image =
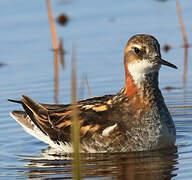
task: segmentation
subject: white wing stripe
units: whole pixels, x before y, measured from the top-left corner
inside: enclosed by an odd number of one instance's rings
[[[115,128],[117,125],[118,124],[114,124],[114,125],[108,127],[103,130],[102,135],[103,136],[109,136],[110,132],[112,132]]]

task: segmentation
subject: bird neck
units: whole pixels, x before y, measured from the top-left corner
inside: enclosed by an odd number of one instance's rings
[[[127,64],[125,64],[125,95],[129,97],[130,99],[134,97],[139,95],[140,96],[145,97],[151,95],[160,93],[160,91],[158,87],[158,72],[152,72],[144,74],[140,74],[134,75],[136,74],[131,74],[129,70],[128,69]]]

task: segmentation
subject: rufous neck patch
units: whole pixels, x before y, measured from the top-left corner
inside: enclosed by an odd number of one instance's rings
[[[136,95],[139,90],[135,85],[133,80],[129,72],[128,73],[127,63],[124,63],[125,69],[125,84],[126,94],[129,98],[133,98],[135,95],[136,97]]]

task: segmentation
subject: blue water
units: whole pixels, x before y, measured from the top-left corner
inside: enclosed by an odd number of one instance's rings
[[[45,1],[6,0],[0,2],[0,53],[0,63],[6,63],[0,69],[0,179],[56,178],[71,177],[71,162],[69,158],[59,155],[55,155],[46,144],[40,142],[23,131],[21,127],[8,114],[14,109],[22,109],[18,105],[7,102],[8,98],[20,99],[21,94],[25,94],[39,102],[48,103],[54,103],[54,80],[53,55],[49,25]],[[60,103],[70,103],[70,88],[72,44],[77,43],[76,55],[79,87],[85,74],[87,75],[93,96],[117,93],[124,85],[123,51],[128,39],[136,33],[146,33],[151,34],[157,38],[162,46],[166,44],[177,47],[183,44],[176,8],[175,0],[170,0],[163,2],[155,0],[142,1],[138,0],[132,1],[99,0],[94,2],[87,0],[82,1],[72,0],[52,0],[52,7],[55,19],[62,13],[68,14],[69,21],[66,26],[56,25],[58,36],[63,38],[65,52],[65,70],[60,67],[59,76],[59,91],[58,99]],[[178,152],[164,152],[97,155],[84,157],[84,177],[93,178],[140,179],[138,180],[149,179],[191,179],[192,175],[192,146],[191,142],[192,136],[192,92],[191,49],[189,49],[188,60],[188,69],[186,77],[186,87],[183,86],[184,60],[184,48],[174,48],[167,53],[162,50],[162,57],[178,66],[178,70],[162,67],[160,74],[160,87],[174,119],[177,129],[177,136]],[[190,0],[180,2],[189,42],[191,42],[191,26],[192,4]],[[83,98],[88,98],[89,94],[85,86]],[[177,88],[169,91],[163,89],[168,86]]]

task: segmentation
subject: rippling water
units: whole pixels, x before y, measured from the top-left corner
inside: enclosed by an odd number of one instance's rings
[[[17,105],[7,102],[8,98],[18,99],[23,93],[40,102],[49,103],[54,103],[54,80],[53,55],[45,1],[6,0],[0,2],[0,13],[1,17],[0,30],[0,63],[7,64],[0,67],[0,179],[26,179],[35,178],[54,179],[71,178],[71,156],[57,153],[45,144],[25,133],[22,129],[9,115],[10,111],[22,108]],[[175,1],[157,1],[153,0],[145,1],[117,1],[113,0],[99,1],[52,0],[52,6],[55,17],[64,12],[69,16],[70,22],[64,27],[57,25],[58,36],[63,37],[64,41],[66,67],[64,71],[60,67],[59,76],[59,91],[58,99],[60,103],[70,103],[70,71],[72,43],[77,42],[77,61],[79,85],[84,74],[87,74],[93,96],[116,93],[120,90],[124,83],[122,60],[124,47],[129,37],[137,33],[148,33],[154,35],[162,45],[167,44],[177,47],[183,43],[177,16]],[[177,130],[177,150],[172,151],[168,150],[162,151],[134,153],[94,154],[83,155],[83,176],[89,178],[114,179],[147,180],[177,179],[181,180],[186,179],[190,180],[192,176],[192,93],[191,48],[188,53],[188,67],[184,69],[184,50],[180,48],[175,48],[166,53],[162,51],[163,58],[175,64],[179,67],[178,71],[163,67],[160,73],[160,86],[175,122]],[[189,40],[191,40],[191,14],[192,3],[188,0],[180,2]],[[84,97],[81,93],[80,98],[85,98],[89,96],[86,88],[84,88]],[[187,81],[184,84],[183,78]]]

